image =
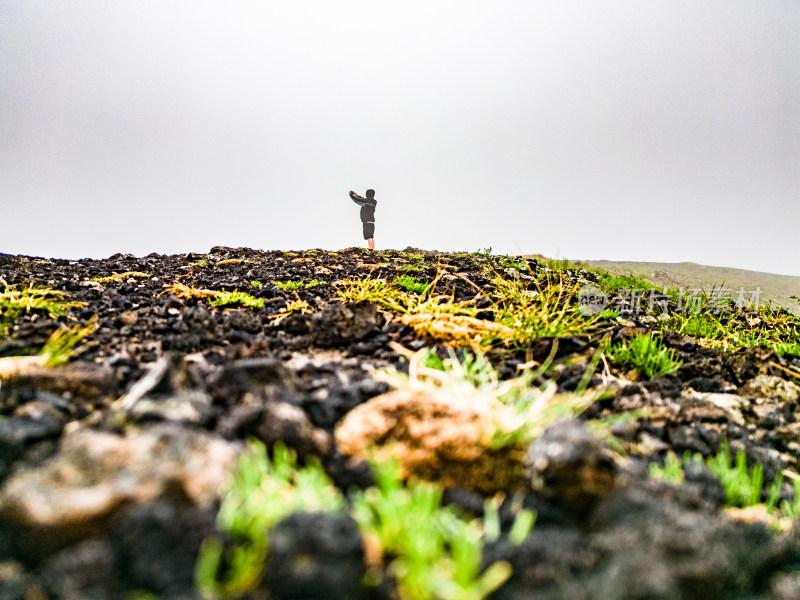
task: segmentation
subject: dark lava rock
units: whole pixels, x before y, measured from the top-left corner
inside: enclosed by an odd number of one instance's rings
[[[382,326],[384,322],[383,316],[378,312],[375,304],[364,302],[357,303],[332,303],[319,312],[314,314],[312,320],[312,333],[317,344],[323,347],[331,347],[345,345],[361,340]]]
[[[209,391],[214,399],[215,403],[225,406],[234,406],[246,393],[263,394],[275,398],[284,398],[291,395],[300,389],[295,375],[280,360],[273,358],[252,358],[240,360],[224,366],[209,379]]]
[[[679,456],[688,451],[691,454],[699,453],[703,456],[709,456],[715,453],[719,443],[719,435],[698,423],[691,425],[678,425],[670,428],[667,432],[667,438],[674,452]]]
[[[642,480],[601,498],[580,529],[537,524],[525,542],[516,547],[505,541],[486,549],[485,564],[506,559],[513,567],[513,575],[492,597],[497,600],[708,600],[736,598],[764,598],[758,595],[745,595],[759,590],[762,573],[792,569],[800,557],[800,546],[796,540],[773,538],[763,524],[749,524],[725,518],[722,514],[681,502],[674,486],[661,486],[662,491],[672,487],[671,493],[659,493],[659,487]]]
[[[202,541],[215,532],[216,510],[193,507],[180,508],[164,501],[135,508],[122,515],[112,531],[118,571],[128,588],[148,590],[171,598],[177,595],[191,593],[193,588],[194,568]]]
[[[294,513],[277,524],[270,533],[270,551],[266,567],[265,583],[270,592],[270,597],[276,600],[303,600],[307,599],[352,600],[360,597],[361,580],[365,572],[363,543],[357,524],[350,516],[343,514],[305,513]]]
[[[121,584],[115,565],[113,549],[108,541],[89,540],[64,549],[51,557],[40,566],[41,579],[50,593],[59,600],[115,600],[123,596]]]
[[[68,398],[72,409],[77,411],[80,405],[86,402],[92,403],[113,398],[115,385],[114,371],[107,367],[87,362],[77,362],[54,368],[50,367],[29,368],[5,380],[0,388],[0,405],[6,413],[14,407],[34,399],[42,392]]]
[[[14,561],[4,560],[0,560],[0,597],[4,600],[28,600],[31,598],[41,598],[45,597],[45,592],[41,584],[37,583],[36,578],[31,574],[26,571],[22,565]]]
[[[649,392],[656,392],[665,398],[673,398],[677,397],[681,394],[683,387],[682,381],[676,375],[662,375],[643,383],[643,387]]]
[[[277,442],[282,442],[297,451],[300,456],[312,455],[325,456],[330,452],[332,445],[332,436],[324,430],[314,427],[305,412],[295,404],[270,400],[264,402],[247,395],[243,404],[235,407],[220,420],[217,430],[223,436],[229,438],[245,438],[251,436],[255,437],[270,447]]]
[[[549,336],[541,337],[532,340],[528,349],[528,356],[535,361],[542,362],[547,359],[553,349],[554,344],[557,344],[556,353],[554,359],[585,351],[588,346],[589,339],[588,336],[578,336],[576,335],[557,338]]]
[[[540,599],[539,590],[545,592],[549,589],[558,588],[560,584],[576,579],[583,573],[591,569],[599,559],[599,555],[586,544],[587,540],[577,529],[543,524],[536,524],[523,544],[516,546],[504,541],[486,547],[484,561],[487,565],[502,560],[509,562],[513,570],[511,578],[491,597],[501,600]]]
[[[255,312],[248,310],[235,310],[227,315],[227,324],[234,329],[252,333],[257,333],[263,329],[263,326],[261,320]]]
[[[0,475],[3,471],[2,467],[3,463],[9,465],[23,454],[29,445],[46,439],[58,437],[61,433],[66,422],[65,416],[51,405],[40,402],[31,402],[19,408],[12,417],[0,420]]]
[[[733,380],[736,385],[742,385],[749,380],[761,374],[769,374],[770,362],[779,362],[779,358],[773,349],[764,347],[747,348],[729,360],[728,366],[730,370]]]
[[[599,498],[611,492],[616,486],[616,476],[617,468],[613,459],[587,427],[577,420],[564,420],[548,428],[532,443],[525,456],[526,472],[531,480],[533,489],[548,498],[558,498],[568,509],[581,514]]]
[[[125,396],[122,407],[133,420],[162,420],[201,424],[208,423],[212,414],[212,398],[205,390],[205,384],[201,374],[197,372],[197,367],[179,355],[170,353],[161,359],[140,379],[134,384]]]
[[[685,482],[687,485],[695,487],[698,491],[701,499],[710,505],[717,508],[722,506],[726,498],[725,490],[721,483],[708,466],[703,462],[692,460],[683,467]]]
[[[720,377],[707,377],[699,376],[691,379],[688,383],[691,388],[698,392],[705,393],[718,393],[723,391],[726,388],[724,380]]]

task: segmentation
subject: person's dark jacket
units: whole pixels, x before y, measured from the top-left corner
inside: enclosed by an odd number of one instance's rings
[[[354,192],[351,191],[349,194],[352,200],[361,206],[360,215],[362,223],[373,222],[375,221],[374,213],[377,202],[374,198],[374,190],[367,190],[367,197],[365,198],[360,196]]]

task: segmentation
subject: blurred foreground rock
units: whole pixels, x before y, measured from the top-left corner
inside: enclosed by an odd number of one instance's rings
[[[92,430],[81,430],[65,436],[57,453],[46,465],[37,468],[21,470],[10,477],[0,491],[0,526],[14,533],[13,542],[22,556],[38,559],[79,540],[104,534],[117,513],[131,505],[145,504],[160,498],[179,506],[210,506],[216,501],[219,488],[226,479],[238,456],[239,445],[202,432],[176,426],[162,424],[120,435]]]
[[[525,448],[522,443],[512,443],[498,449],[490,448],[497,433],[507,434],[519,427],[520,423],[502,403],[491,397],[479,393],[467,394],[443,390],[396,390],[373,398],[349,412],[336,429],[335,438],[338,449],[343,454],[357,460],[367,459],[370,446],[381,446],[376,458],[395,455],[399,458],[404,476],[490,493],[524,487],[524,475],[522,464]]]

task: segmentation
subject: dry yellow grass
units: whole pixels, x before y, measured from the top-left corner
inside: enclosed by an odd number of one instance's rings
[[[171,285],[165,286],[165,288],[161,295],[167,294],[171,294],[179,298],[186,299],[203,299],[214,298],[218,296],[219,292],[212,290],[196,288],[177,282]]]

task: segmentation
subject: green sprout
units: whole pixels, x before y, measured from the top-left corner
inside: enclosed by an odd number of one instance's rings
[[[399,595],[404,600],[478,600],[486,597],[506,581],[511,574],[510,564],[498,561],[481,572],[482,545],[481,530],[474,521],[466,521],[453,506],[441,507],[442,488],[433,484],[411,481],[406,487],[402,484],[399,461],[395,459],[381,464],[371,463],[378,487],[355,493],[353,500],[353,515],[364,534],[379,542],[383,556],[389,558],[388,573],[396,578]],[[526,535],[532,525],[532,519],[526,516],[520,523],[516,539]]]
[[[748,470],[746,457],[743,452],[737,452],[736,458],[732,460],[729,444],[724,438],[720,444],[720,451],[714,456],[706,459],[705,463],[721,483],[725,492],[725,506],[744,508],[760,504],[764,485],[763,466],[758,463]],[[682,461],[671,451],[667,456],[663,467],[652,462],[650,466],[651,476],[679,485],[684,479],[684,467],[693,461],[702,461],[700,455],[690,456],[689,452],[685,453]],[[779,499],[783,476],[779,474],[768,489],[766,507],[771,513]],[[800,509],[800,501],[796,495],[794,504],[784,501],[781,509],[784,516],[795,516],[794,507]]]
[[[792,482],[794,489],[794,497],[791,501],[787,500],[783,500],[780,505],[780,511],[783,516],[792,519],[797,519],[800,515],[800,479],[794,479]],[[782,482],[782,473],[780,476]]]
[[[272,527],[290,514],[303,511],[338,512],[345,508],[344,498],[328,477],[318,460],[308,458],[304,467],[298,467],[296,454],[280,442],[274,446],[271,461],[262,442],[250,441],[235,470],[231,481],[223,497],[218,517],[219,526],[234,539],[236,544],[227,557],[221,540],[214,537],[207,538],[202,545],[195,572],[198,588],[209,598],[234,598],[256,589],[260,585],[269,546],[269,533]],[[226,559],[229,566],[226,573],[220,574],[220,567]]]
[[[720,450],[716,456],[707,460],[708,466],[721,482],[726,492],[726,505],[731,506],[746,507],[760,504],[763,481],[763,466],[758,464],[748,471],[746,457],[743,452],[738,452],[735,461],[731,460],[730,447],[725,439],[720,444]]]
[[[641,334],[633,337],[631,341],[613,345],[608,349],[608,354],[619,366],[635,368],[649,378],[675,373],[682,366],[682,361],[676,358],[674,350],[665,348],[661,339],[652,337],[648,334]]]
[[[272,283],[278,287],[282,290],[295,290],[303,287],[303,283],[299,281],[273,281]]]
[[[295,512],[338,512],[350,509],[364,537],[378,543],[380,564],[371,564],[371,581],[380,581],[382,569],[396,580],[401,600],[479,600],[485,598],[507,580],[512,571],[507,562],[497,562],[482,570],[483,544],[499,537],[499,520],[491,521],[491,510],[483,521],[469,518],[452,506],[441,506],[443,489],[438,484],[415,482],[403,483],[398,459],[394,459],[381,464],[370,461],[377,486],[353,492],[347,503],[315,458],[306,458],[304,467],[298,466],[295,453],[276,443],[271,460],[263,444],[251,440],[224,492],[218,518],[219,527],[233,540],[226,548],[218,537],[209,537],[203,542],[195,569],[196,584],[204,597],[212,599],[232,599],[251,594],[260,588],[270,543],[270,531],[281,520]],[[520,544],[527,538],[535,522],[535,513],[520,509],[507,537],[512,544]]]
[[[683,465],[689,460],[688,456],[684,457],[684,461],[679,460],[674,452],[669,452],[665,459],[665,463],[663,467],[655,463],[650,463],[649,468],[650,475],[655,478],[664,480],[671,483],[678,484],[684,480]]]
[[[312,288],[320,285],[324,285],[326,283],[315,279],[307,283],[303,283],[302,281],[273,281],[272,283],[278,287],[283,290],[294,290],[302,288]]]
[[[426,294],[431,286],[430,282],[417,280],[415,277],[408,275],[400,275],[396,280],[399,285],[409,291],[419,294]]]

